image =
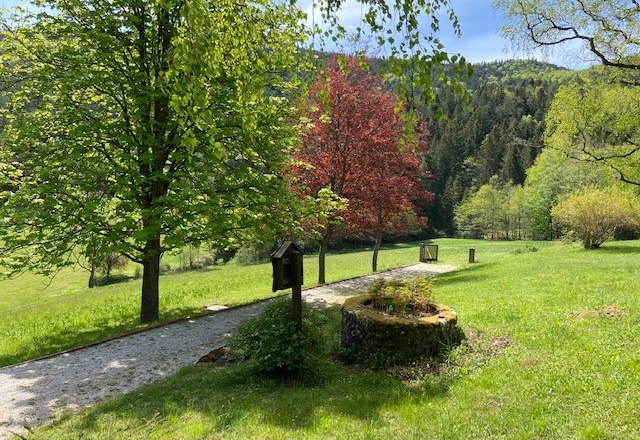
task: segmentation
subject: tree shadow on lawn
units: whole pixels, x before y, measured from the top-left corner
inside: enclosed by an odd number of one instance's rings
[[[160,313],[160,321],[149,325],[141,324],[138,315],[122,316],[117,317],[111,316],[106,316],[100,319],[95,319],[88,323],[86,328],[69,327],[61,329],[66,331],[51,331],[46,334],[38,334],[34,339],[25,339],[23,346],[18,348],[14,353],[0,355],[0,368],[23,362],[50,356],[70,350],[74,350],[89,345],[95,345],[116,338],[157,326],[192,316],[203,315],[207,310],[203,307],[185,307],[181,308],[174,308]],[[62,317],[72,321],[74,317]],[[43,321],[42,325],[47,325]]]
[[[119,274],[111,275],[108,277],[104,276],[96,277],[95,283],[96,283],[94,287],[99,287],[122,283],[140,279],[140,277],[136,277],[131,275],[123,274]]]
[[[346,418],[368,423],[384,423],[384,413],[398,407],[445,398],[452,379],[438,376],[418,386],[407,384],[398,379],[379,372],[363,371],[338,366],[322,384],[314,387],[289,387],[277,381],[255,379],[244,366],[218,367],[206,366],[185,369],[175,377],[90,410],[73,423],[72,432],[97,432],[105,429],[105,422],[125,425],[127,429],[142,430],[148,434],[153,434],[145,426],[150,420],[155,425],[166,423],[160,430],[165,433],[180,432],[185,426],[172,426],[172,420],[187,420],[197,414],[196,420],[206,419],[204,423],[211,432],[216,431],[242,429],[243,419],[249,418],[252,422],[294,431],[322,425],[322,419]],[[71,427],[63,426],[65,430]]]
[[[599,253],[622,254],[640,254],[640,246],[628,246],[610,245],[606,244],[600,248],[591,251]]]
[[[438,287],[446,285],[462,283],[472,283],[481,281],[490,278],[488,271],[488,269],[498,264],[494,262],[488,263],[475,263],[474,265],[436,275],[436,286]]]
[[[443,358],[438,361],[431,359],[426,367],[428,372],[421,381],[405,382],[400,379],[395,369],[394,375],[369,370],[357,365],[344,365],[334,359],[322,369],[325,379],[315,386],[291,386],[278,380],[257,378],[248,364],[218,366],[204,365],[183,368],[176,376],[144,387],[132,393],[101,404],[73,417],[71,425],[65,423],[71,416],[66,416],[53,426],[72,436],[98,433],[108,435],[137,437],[161,432],[169,436],[192,431],[188,424],[191,419],[199,427],[204,426],[210,432],[255,430],[250,424],[279,429],[290,430],[292,436],[296,430],[314,429],[339,418],[348,420],[336,422],[343,426],[378,423],[384,424],[388,414],[397,408],[446,398],[451,384],[457,379],[457,375],[449,374]],[[340,318],[339,307],[335,306],[328,311],[327,344],[337,344]],[[407,371],[413,373],[417,367],[409,366]]]

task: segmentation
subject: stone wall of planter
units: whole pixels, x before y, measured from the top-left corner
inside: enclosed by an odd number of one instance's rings
[[[373,310],[370,306],[372,298],[368,295],[362,295],[348,299],[342,307],[342,317],[341,336],[342,346],[352,354],[358,356],[369,356],[375,353],[399,354],[405,356],[436,355],[456,344],[459,340],[459,332],[457,326],[457,313],[451,308],[441,304],[433,303],[436,312],[433,316],[418,318],[391,315]]]

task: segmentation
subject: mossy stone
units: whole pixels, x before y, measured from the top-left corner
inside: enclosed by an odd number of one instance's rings
[[[371,295],[360,295],[349,299],[342,305],[342,317],[341,336],[342,346],[352,354],[356,356],[370,356],[376,353],[407,356],[436,355],[447,349],[458,342],[457,315],[453,309],[442,304],[432,303],[436,313],[426,317],[418,317],[391,315],[374,310],[369,305],[371,301]]]

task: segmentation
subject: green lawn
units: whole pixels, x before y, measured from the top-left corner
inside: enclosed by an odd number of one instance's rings
[[[436,299],[457,309],[463,330],[470,336],[470,350],[457,350],[439,374],[429,374],[409,383],[387,374],[333,364],[326,382],[314,388],[292,388],[271,381],[251,379],[243,366],[186,368],[179,375],[118,399],[114,399],[37,431],[35,438],[166,438],[275,439],[290,438],[503,439],[640,439],[640,241],[609,243],[600,251],[585,251],[577,246],[548,245],[537,252],[513,253],[522,243],[476,243],[479,263],[436,278]],[[470,241],[439,241],[444,262],[463,262]],[[396,255],[398,265],[409,262],[416,249],[408,247],[386,252],[387,256]],[[335,342],[339,329],[338,311],[333,309],[329,326]],[[332,268],[348,259],[359,260],[359,254],[333,256]]]
[[[142,327],[138,322],[141,280],[136,280],[90,289],[86,287],[88,272],[81,269],[64,269],[52,280],[30,274],[0,282],[0,366],[38,357],[103,339]],[[161,321],[166,322],[177,318],[204,313],[204,307],[214,304],[236,305],[271,296],[271,267],[269,263],[247,266],[231,265],[215,267],[210,270],[184,272],[161,276]],[[441,240],[440,261],[458,265],[464,264],[469,246],[476,246],[479,258],[497,258],[519,247],[523,248],[530,244],[523,242],[510,242],[494,243],[458,240]],[[327,281],[333,281],[370,273],[370,250],[329,255],[327,262]],[[418,243],[388,247],[382,250],[379,259],[379,269],[384,269],[416,263],[418,258]],[[314,286],[317,279],[317,255],[305,256],[305,273],[306,287]],[[132,263],[128,269],[131,274],[135,267]]]

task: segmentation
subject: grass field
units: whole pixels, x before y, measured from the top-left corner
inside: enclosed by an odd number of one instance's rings
[[[436,278],[436,299],[457,309],[461,325],[469,337],[469,348],[456,350],[436,374],[416,374],[417,380],[408,381],[392,375],[333,364],[323,385],[312,388],[291,388],[272,381],[252,379],[243,366],[186,368],[175,377],[63,419],[51,427],[38,430],[35,437],[48,439],[85,438],[239,438],[280,439],[284,438],[507,439],[640,439],[640,242],[614,242],[597,251],[586,251],[577,246],[548,245],[537,252],[513,253],[514,249],[525,247],[522,243],[474,243],[448,240],[440,242],[444,262],[461,263],[470,244],[477,246],[479,263]],[[411,262],[416,248],[402,247],[385,253],[394,256],[396,265]],[[329,327],[334,341],[338,338],[339,322],[337,309],[332,311]],[[359,254],[333,256],[332,267],[353,259]],[[256,272],[266,270],[256,265]]]
[[[100,340],[142,327],[138,322],[141,280],[136,280],[90,289],[86,287],[88,272],[81,269],[69,269],[62,270],[53,280],[27,274],[12,280],[0,281],[0,367]],[[209,270],[185,272],[163,275],[160,282],[161,296],[161,321],[166,322],[174,319],[204,313],[205,307],[213,304],[236,305],[271,296],[271,265],[267,263],[248,266],[235,265],[217,266]],[[465,264],[468,247],[476,246],[479,258],[498,258],[519,247],[524,248],[530,244],[523,242],[488,243],[480,241],[442,240],[440,254],[442,262],[460,265]],[[371,252],[367,250],[332,254],[327,259],[327,282],[370,273]],[[418,243],[388,247],[381,250],[378,268],[385,269],[416,263],[418,258]],[[317,279],[317,255],[305,256],[305,273],[306,287],[314,286]],[[132,274],[134,270],[132,263],[128,269]]]

